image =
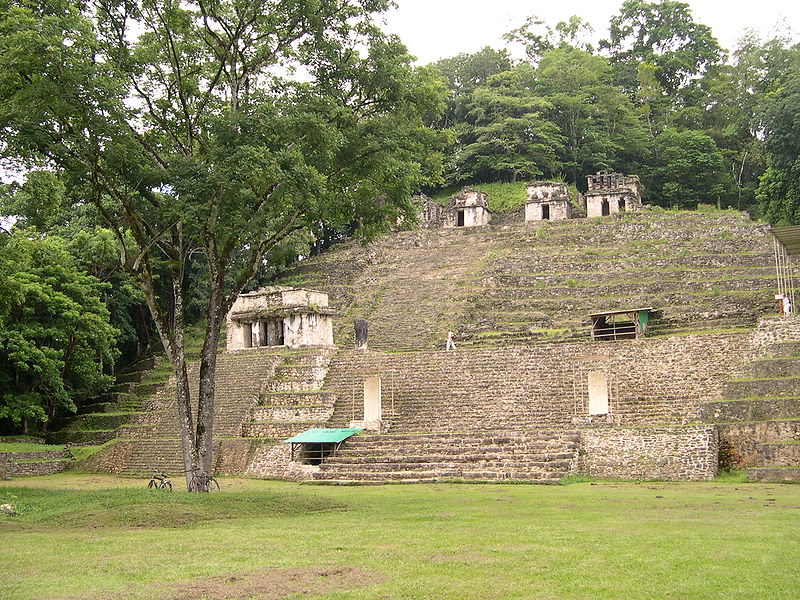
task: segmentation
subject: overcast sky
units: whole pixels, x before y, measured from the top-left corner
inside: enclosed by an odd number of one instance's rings
[[[421,65],[463,52],[472,53],[487,45],[499,48],[503,46],[502,34],[521,25],[529,15],[535,15],[552,26],[572,15],[578,15],[593,26],[598,38],[606,36],[610,18],[618,12],[623,0],[566,0],[543,2],[515,0],[395,0],[399,7],[386,15],[386,30],[398,34]],[[732,50],[737,39],[746,28],[753,27],[766,37],[783,19],[788,23],[797,37],[800,27],[800,0],[686,0],[690,6],[695,20],[709,26],[724,48]]]

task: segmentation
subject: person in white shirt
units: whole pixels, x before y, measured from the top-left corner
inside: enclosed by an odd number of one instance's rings
[[[448,331],[446,350],[456,350],[456,346],[454,342],[454,334],[452,330]]]

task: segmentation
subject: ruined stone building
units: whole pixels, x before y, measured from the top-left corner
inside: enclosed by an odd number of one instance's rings
[[[470,227],[487,225],[491,219],[491,214],[488,208],[487,195],[481,191],[466,187],[459,193],[452,196],[444,214],[442,223],[443,227]]]
[[[258,347],[283,346],[290,348],[297,348],[309,346],[333,346],[332,309],[328,308],[328,294],[310,290],[277,286],[263,288],[253,292],[242,294],[237,298],[227,316],[226,337],[226,350],[230,352]]]
[[[642,207],[641,194],[642,188],[638,177],[607,171],[600,171],[596,174],[587,176],[588,191],[585,198],[587,217],[594,217],[605,216],[622,212],[635,212],[640,211]]]
[[[571,218],[571,208],[566,183],[560,182],[543,181],[528,184],[526,190],[525,221],[563,220]]]
[[[414,196],[411,200],[417,209],[417,221],[420,227],[425,228],[430,228],[441,227],[443,222],[443,216],[445,212],[444,207],[434,201],[425,194]]]

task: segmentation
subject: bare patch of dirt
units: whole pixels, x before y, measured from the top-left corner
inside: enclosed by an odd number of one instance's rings
[[[330,593],[337,590],[346,590],[371,585],[384,580],[383,576],[350,567],[334,567],[298,568],[264,568],[248,573],[225,577],[214,577],[191,580],[181,584],[181,591],[170,596],[174,600],[231,600],[256,597],[265,600],[278,600],[290,594],[310,594],[317,595]]]
[[[172,600],[239,600],[255,598],[262,600],[280,600],[292,594],[311,595],[319,595],[331,593],[338,590],[349,590],[380,583],[387,578],[383,575],[345,566],[330,566],[326,567],[292,568],[280,568],[264,567],[248,572],[222,576],[194,579],[169,586],[176,589],[167,590],[165,586],[159,593],[160,598]],[[63,596],[49,598],[48,600],[120,600],[132,596],[115,594],[111,596],[102,594],[95,595]]]

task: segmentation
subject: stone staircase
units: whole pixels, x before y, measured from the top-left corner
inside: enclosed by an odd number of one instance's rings
[[[753,328],[759,316],[773,311],[774,270],[768,227],[754,223],[744,213],[646,212],[532,225],[516,222],[473,228],[398,232],[376,241],[366,249],[356,244],[346,244],[303,262],[287,277],[286,282],[326,291],[339,314],[335,320],[335,342],[342,348],[352,347],[352,318],[364,317],[370,321],[369,347],[376,350],[409,351],[443,347],[449,327],[456,331],[459,347],[491,347],[574,341],[588,339],[588,314],[598,311],[651,305],[660,310],[652,330],[653,335],[725,329]]]
[[[539,483],[553,483],[576,469],[580,436],[576,431],[539,431],[532,432],[514,431],[384,435],[359,435],[346,441],[333,457],[327,459],[313,476],[315,480],[343,484],[350,483],[421,482],[454,479],[477,480],[522,480]]]
[[[115,384],[107,393],[79,405],[76,415],[54,420],[51,425],[53,430],[46,435],[46,443],[55,444],[92,445],[105,443],[116,437],[120,428],[131,422],[136,422],[145,417],[146,411],[142,399],[155,392],[158,386],[142,383],[147,375],[156,365],[161,358],[151,355],[142,358],[129,365],[116,376]]]
[[[335,395],[321,389],[328,371],[333,351],[325,349],[318,349],[313,351],[297,351],[286,354],[283,361],[275,369],[272,377],[264,383],[257,402],[252,407],[243,425],[242,436],[247,437],[258,437],[282,440],[313,427],[324,427],[332,414],[336,399]]]
[[[293,351],[281,349],[256,349],[219,355],[217,372],[214,435],[216,445],[214,470],[218,473],[245,471],[253,448],[262,449],[276,444],[281,440],[325,421],[332,410],[334,397],[320,390],[330,359],[331,349],[313,348]],[[164,470],[174,475],[184,471],[174,395],[174,380],[169,384],[148,400],[142,415],[117,430],[117,440],[104,457],[103,464],[108,471],[130,476],[146,476],[154,469]],[[195,363],[189,369],[194,399],[199,385]]]
[[[725,383],[722,401],[705,404],[701,410],[701,417],[704,421],[719,423],[722,466],[730,468],[745,468],[750,481],[800,481],[800,341],[773,343],[769,356],[751,361],[744,376]]]

